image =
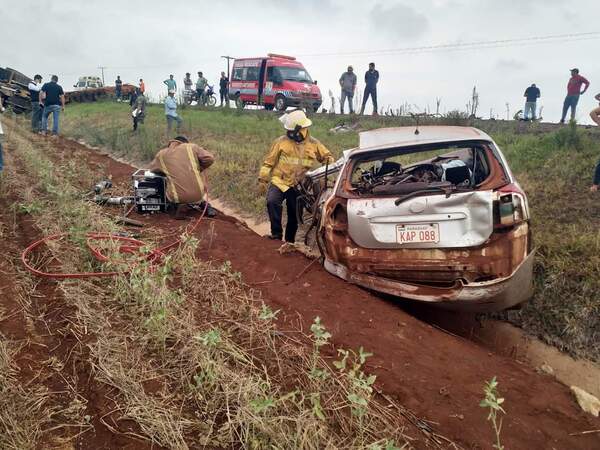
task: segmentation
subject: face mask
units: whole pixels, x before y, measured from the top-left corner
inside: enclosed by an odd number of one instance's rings
[[[300,143],[304,141],[308,136],[308,129],[306,128],[296,128],[298,129],[288,131],[287,134],[288,137],[298,143]]]

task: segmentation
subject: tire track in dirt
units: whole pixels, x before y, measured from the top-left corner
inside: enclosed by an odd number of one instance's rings
[[[279,254],[277,243],[259,237],[233,218],[220,215],[217,219],[203,221],[199,234],[204,238],[200,256],[218,261],[230,261],[234,270],[239,271],[249,285],[261,291],[264,301],[286,313],[287,322],[297,321],[307,330],[315,315],[319,315],[332,334],[335,347],[356,348],[363,346],[374,355],[366,365],[378,377],[377,386],[384,392],[433,423],[434,427],[466,448],[488,448],[493,439],[485,411],[478,406],[484,381],[497,376],[500,382],[500,392],[506,398],[503,441],[507,448],[522,449],[590,449],[600,447],[600,436],[592,434],[573,436],[569,434],[599,428],[600,422],[580,410],[567,388],[548,376],[542,375],[508,358],[498,356],[469,341],[449,335],[407,314],[393,301],[387,301],[329,275],[318,264],[312,264],[300,278],[295,278],[312,262],[300,254]],[[53,146],[57,158],[65,159],[78,158],[98,173],[98,179],[110,174],[116,183],[128,184],[134,168],[96,153],[73,141],[58,139]],[[182,223],[164,215],[134,217],[147,223],[146,231],[165,235],[183,228]],[[86,185],[96,180],[84,180]]]

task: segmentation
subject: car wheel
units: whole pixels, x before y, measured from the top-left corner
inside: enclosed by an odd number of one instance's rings
[[[243,109],[245,106],[245,102],[242,100],[241,99],[239,93],[235,98],[235,104],[238,109]]]
[[[274,107],[279,111],[285,111],[287,107],[285,97],[280,94],[276,96],[275,101]]]

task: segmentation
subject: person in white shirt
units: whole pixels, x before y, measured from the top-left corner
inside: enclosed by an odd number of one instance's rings
[[[38,74],[34,76],[34,80],[28,84],[28,88],[30,93],[30,97],[32,110],[32,120],[31,125],[33,133],[37,133],[41,131],[43,106],[40,101],[39,97],[42,86],[42,76]]]

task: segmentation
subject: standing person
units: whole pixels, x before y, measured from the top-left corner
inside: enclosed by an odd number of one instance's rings
[[[170,90],[176,91],[177,89],[177,85],[175,80],[174,79],[174,75],[171,74],[168,79],[163,82],[167,87],[168,91],[172,91]]]
[[[130,95],[129,105],[133,108],[138,95],[142,94],[141,88],[136,88]]]
[[[531,119],[532,121],[536,121],[537,100],[541,95],[540,89],[534,83],[526,89],[524,93],[524,97],[526,97],[526,101],[524,111],[524,119],[527,120]]]
[[[379,80],[379,72],[375,68],[375,64],[370,62],[369,66],[369,70],[365,74],[365,85],[366,83],[360,114],[362,115],[364,111],[368,97],[371,96],[373,107],[373,115],[378,115],[377,96],[377,84]]]
[[[32,119],[31,124],[33,133],[37,133],[40,132],[42,128],[42,106],[40,103],[40,92],[42,88],[41,81],[42,83],[42,75],[36,74],[33,81],[28,84],[30,96],[32,111]]]
[[[592,192],[597,192],[600,188],[600,161],[599,161],[596,166],[594,174],[593,183],[589,190]]]
[[[145,92],[145,84],[143,80],[143,79],[140,78],[139,83],[139,88],[141,93],[144,94]]]
[[[593,183],[590,189],[593,192],[597,192],[600,188],[600,160],[596,166],[594,174]],[[600,106],[590,112],[590,116],[593,121],[600,127]],[[596,100],[600,103],[600,93],[595,96]]]
[[[184,80],[184,89],[187,91],[192,90],[193,81],[192,81],[190,73],[186,73]]]
[[[3,150],[2,146],[4,137],[1,121],[0,122],[0,173],[2,172],[3,168]],[[0,102],[0,113],[4,113],[5,109]]]
[[[65,98],[63,88],[58,83],[58,77],[53,75],[50,82],[43,85],[40,94],[40,101],[43,102],[44,107],[42,115],[42,131],[45,135],[47,132],[48,118],[51,113],[53,116],[53,125],[52,134],[57,135],[59,131],[59,120],[60,112],[65,110]]]
[[[176,123],[176,131],[179,132],[182,123],[182,119],[178,116],[177,111],[177,103],[174,97],[175,95],[175,90],[169,90],[168,96],[165,100],[165,114],[167,121],[167,133],[170,134],[174,120]]]
[[[121,80],[119,75],[118,75],[116,80],[115,81],[115,92],[117,101],[120,102],[122,98],[122,80]]]
[[[588,80],[579,74],[579,69],[575,68],[571,70],[571,77],[568,82],[567,89],[567,95],[564,101],[562,115],[560,122],[564,124],[568,110],[571,109],[571,121],[575,121],[576,109],[580,95],[584,94],[587,90],[590,84]],[[581,89],[582,85],[586,85],[582,91]]]
[[[280,119],[286,130],[286,135],[282,136],[275,140],[259,172],[259,182],[262,190],[267,190],[267,208],[271,226],[271,233],[268,237],[274,240],[281,240],[284,236],[282,225],[282,216],[283,202],[286,201],[287,211],[287,223],[285,229],[285,242],[294,243],[298,226],[297,217],[297,192],[295,187],[305,174],[316,162],[333,164],[334,159],[328,149],[316,139],[310,136],[309,131],[312,122],[301,109],[283,115]]]
[[[136,131],[139,123],[143,123],[145,117],[146,99],[143,93],[140,92],[139,88],[136,88],[135,96],[135,100],[133,101],[132,108],[133,127],[133,131]]]
[[[344,108],[346,97],[348,100],[349,110],[350,114],[354,114],[353,107],[353,99],[355,90],[357,83],[357,78],[352,66],[348,66],[347,71],[342,74],[339,80],[339,82],[341,89],[341,102],[340,109],[341,114],[344,114]]]
[[[222,107],[224,103],[224,101],[227,106],[229,105],[228,92],[229,87],[228,86],[229,80],[225,73],[222,70],[221,75],[219,82],[220,104],[221,108]]]
[[[204,105],[206,101],[205,96],[205,90],[207,86],[208,82],[206,78],[203,77],[203,72],[199,71],[201,72],[198,72],[198,80],[196,81],[196,85],[197,99],[198,103]]]
[[[593,121],[599,126],[600,126],[600,93],[595,96],[595,99],[599,102],[599,106],[590,112],[590,116]]]

